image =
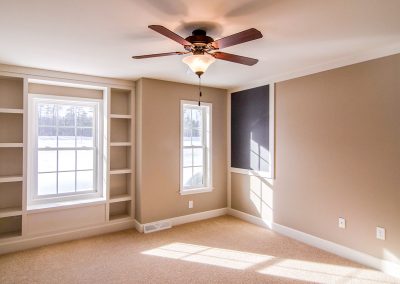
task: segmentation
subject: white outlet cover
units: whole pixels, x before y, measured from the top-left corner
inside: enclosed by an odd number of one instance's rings
[[[193,208],[193,202],[191,199],[188,204],[188,206],[190,209]]]
[[[344,229],[346,228],[346,220],[344,218],[340,217],[339,216],[338,223],[338,227]]]
[[[380,227],[376,227],[376,238],[380,240],[385,240],[385,228]]]

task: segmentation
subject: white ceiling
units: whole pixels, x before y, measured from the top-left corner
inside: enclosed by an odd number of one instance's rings
[[[258,29],[265,35],[262,39],[227,48],[222,51],[258,58],[260,62],[252,67],[221,61],[214,63],[203,77],[204,85],[230,88],[323,64],[372,50],[389,47],[400,47],[400,0],[247,0],[203,0],[199,1],[185,0],[71,0],[67,1],[45,0],[0,0],[0,63],[92,75],[128,79],[147,77],[195,84],[198,80],[181,61],[182,56],[177,56],[140,60],[131,59],[132,55],[183,50],[178,44],[147,28],[151,24],[163,25],[184,37],[188,36],[193,27],[204,26],[209,27],[209,35],[217,39],[253,27]]]

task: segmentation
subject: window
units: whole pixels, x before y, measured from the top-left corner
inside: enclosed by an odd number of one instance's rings
[[[181,194],[185,194],[212,191],[211,166],[211,132],[212,118],[211,114],[212,106],[208,103],[202,103],[200,107],[197,102],[185,101],[181,101],[181,190]]]
[[[101,100],[34,95],[30,94],[29,99],[30,106],[29,133],[29,157],[30,161],[29,176],[29,204],[33,204],[63,201],[98,197],[102,196],[101,169],[101,153],[100,140],[102,128],[100,122]]]

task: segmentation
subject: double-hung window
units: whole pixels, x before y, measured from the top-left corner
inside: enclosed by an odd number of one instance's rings
[[[101,101],[91,99],[47,96],[30,94],[29,101],[30,106],[29,137],[29,205],[93,198],[102,196],[101,167],[101,133],[102,129],[100,121]]]
[[[181,194],[186,194],[212,191],[211,158],[211,145],[212,105],[208,103],[202,103],[199,107],[198,102],[188,101],[181,101],[181,186],[180,190]]]

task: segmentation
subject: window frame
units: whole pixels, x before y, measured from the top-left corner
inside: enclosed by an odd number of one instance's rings
[[[103,125],[102,121],[103,117],[103,100],[80,97],[73,97],[61,95],[50,95],[36,94],[28,93],[28,100],[28,169],[27,167],[28,206],[55,204],[73,201],[77,202],[81,201],[85,202],[89,199],[93,199],[104,198],[104,191],[102,179],[103,173],[103,164],[102,160],[103,148]],[[71,150],[90,149],[94,150],[93,178],[95,190],[76,192],[56,194],[41,196],[38,195],[38,189],[37,185],[38,179],[38,155],[39,151],[37,138],[38,136],[38,122],[37,103],[46,102],[55,104],[65,102],[66,104],[87,105],[93,106],[95,111],[94,116],[94,123],[93,127],[94,133],[94,147],[59,147],[53,148],[59,150],[65,148],[70,148]],[[59,173],[57,169],[57,174]]]
[[[203,146],[184,146],[184,109],[185,105],[198,106],[198,101],[181,100],[180,103],[180,194],[183,195],[194,194],[206,192],[210,192],[213,190],[212,175],[212,104],[205,102],[201,102],[201,106],[209,108],[203,110],[206,115],[203,115],[203,128],[202,130]],[[184,156],[183,152],[185,148],[203,148],[203,161],[204,167],[205,181],[204,186],[200,187],[194,186],[189,187],[185,187],[183,183],[183,156]],[[209,121],[207,124],[207,120]]]

